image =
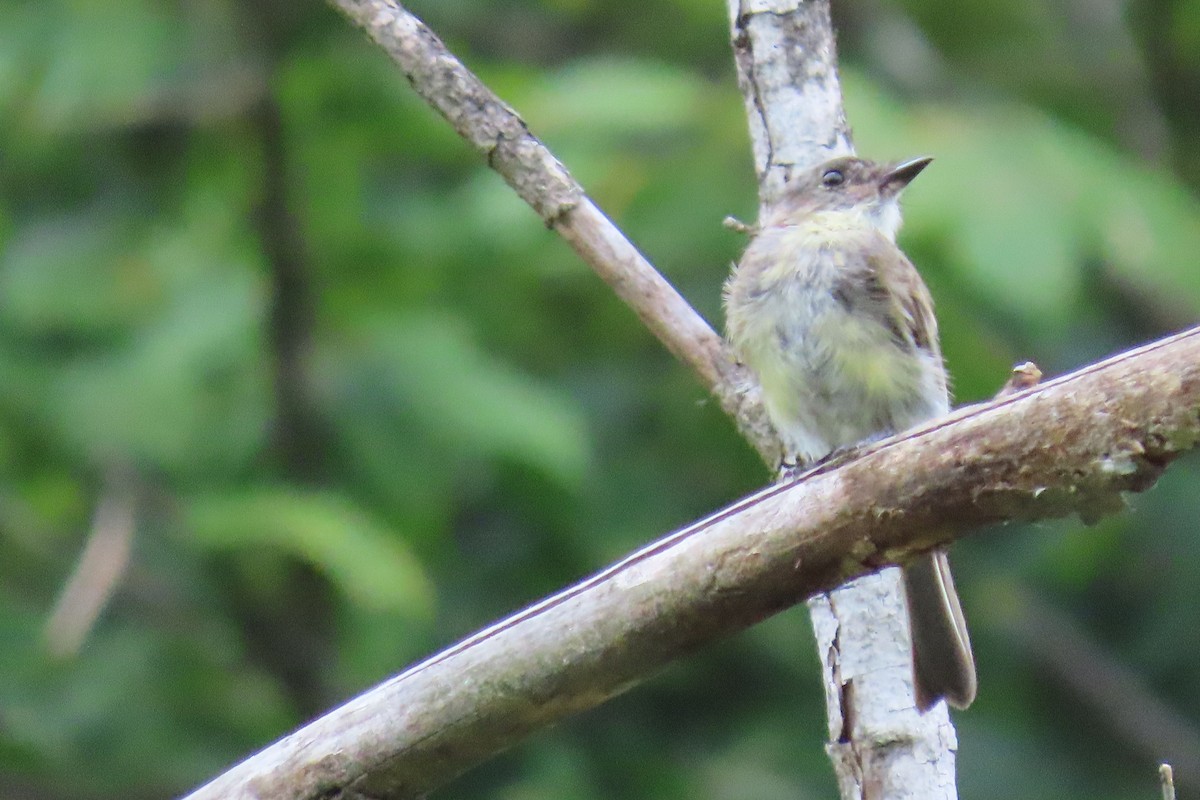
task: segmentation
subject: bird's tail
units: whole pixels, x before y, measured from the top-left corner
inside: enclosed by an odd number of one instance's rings
[[[965,620],[952,578],[946,552],[935,551],[918,558],[904,568],[904,578],[912,639],[913,668],[916,702],[919,710],[926,711],[942,698],[956,708],[967,708],[975,698],[977,686],[976,671]]]

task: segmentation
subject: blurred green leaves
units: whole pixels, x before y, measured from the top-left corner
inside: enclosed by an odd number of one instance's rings
[[[465,324],[450,316],[412,315],[365,326],[353,335],[362,348],[344,345],[320,359],[322,373],[340,408],[357,445],[370,448],[366,440],[376,436],[380,442],[412,441],[429,437],[453,453],[485,458],[509,458],[526,463],[571,487],[578,483],[588,460],[588,444],[584,422],[576,409],[549,387],[544,387],[488,358],[467,333]],[[376,395],[379,413],[356,418],[351,413],[363,391]]]
[[[45,54],[52,56],[45,63],[34,102],[41,124],[48,128],[62,130],[78,120],[89,120],[91,124],[121,124],[137,114],[144,102],[160,88],[162,77],[178,71],[180,50],[172,13],[167,7],[152,0],[126,1],[108,6],[82,0],[50,8],[50,17],[41,21],[53,35]]]
[[[433,611],[433,588],[422,567],[396,532],[339,496],[329,493],[308,493],[286,487],[278,487],[192,499],[184,516],[188,532],[195,537],[195,543],[206,549],[249,550],[266,549],[293,555],[322,571],[354,603],[370,611],[396,611],[407,617],[428,618]]]
[[[678,135],[694,127],[705,89],[704,81],[694,74],[658,62],[628,58],[598,57],[573,63],[531,82],[527,79],[517,99],[520,113],[548,135],[573,129],[579,142],[591,140],[594,147],[611,138],[639,135],[662,139]]]
[[[856,121],[861,151],[902,158],[910,153],[935,154],[936,163],[907,196],[907,235],[944,240],[943,253],[963,285],[1044,335],[1060,335],[1071,319],[1056,312],[1082,302],[1089,261],[1099,260],[1105,269],[1144,288],[1151,294],[1200,306],[1200,291],[1190,259],[1200,250],[1200,203],[1166,172],[1147,167],[1112,146],[1033,109],[1007,101],[968,107],[933,104],[902,109],[854,72],[845,71],[848,114]]]
[[[10,774],[49,796],[175,794],[351,692],[768,479],[727,422],[604,286],[412,92],[383,52],[321,4],[63,0],[0,4],[0,456],[0,796]],[[1186,3],[1164,15],[1135,0],[1124,15],[1085,3],[899,1],[886,7],[836,0],[847,107],[861,153],[884,159],[930,154],[938,161],[908,193],[904,246],[931,283],[959,399],[991,396],[1014,361],[1030,358],[1057,372],[1196,317],[1200,211],[1185,165],[1200,162],[1191,85],[1200,85],[1200,56],[1188,50],[1200,18]],[[716,326],[721,282],[744,241],[719,225],[726,214],[753,220],[755,200],[746,129],[720,2],[413,2],[412,7],[513,106],[643,251]],[[1057,782],[1027,779],[1024,796],[1114,798],[1145,769],[1122,742],[989,621],[989,587],[1027,584],[1056,599],[1185,710],[1200,700],[1188,624],[1195,467],[1184,466],[1089,539],[1070,525],[977,538],[955,550],[957,574],[977,633],[984,692],[960,732],[963,787],[997,795],[1034,752],[1054,753]],[[543,737],[459,784],[456,797],[792,797],[829,795],[814,658],[800,621],[782,618],[700,656],[632,695]],[[80,547],[91,514],[113,465],[133,471],[140,497],[133,564],[77,661],[49,665],[37,634]]]
[[[108,335],[124,328],[130,316],[143,310],[146,299],[143,292],[130,292],[131,288],[142,282],[143,276],[137,274],[141,265],[121,259],[128,226],[115,215],[87,212],[40,220],[22,227],[18,236],[7,237],[3,254],[5,269],[0,275],[0,303],[8,324],[34,337],[61,334],[85,337]]]

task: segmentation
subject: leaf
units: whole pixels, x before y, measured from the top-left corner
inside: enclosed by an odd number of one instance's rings
[[[146,287],[154,281],[142,261],[125,257],[126,242],[125,220],[100,211],[40,218],[37,222],[16,228],[0,255],[0,312],[24,333],[40,336],[56,334],[99,336],[121,327],[142,310],[153,292]]]
[[[177,473],[201,471],[214,465],[224,469],[250,460],[265,434],[265,388],[257,354],[259,301],[252,275],[234,273],[190,283],[191,292],[180,293],[155,323],[141,326],[117,346],[95,355],[78,358],[58,371],[44,410],[53,425],[67,440],[91,456],[140,458]]]
[[[244,494],[201,497],[189,503],[184,517],[198,544],[213,549],[233,549],[267,547],[299,557],[320,570],[354,602],[368,610],[396,611],[412,617],[429,618],[434,604],[433,587],[425,571],[400,534],[342,496],[331,492],[309,492],[287,487],[256,488]]]
[[[343,407],[352,402],[359,424],[367,424],[393,441],[431,437],[435,446],[482,455],[512,458],[535,467],[569,485],[580,481],[589,457],[589,442],[584,421],[576,408],[548,386],[518,372],[480,350],[461,323],[451,317],[432,314],[415,314],[362,326],[357,351],[349,347],[323,353],[319,370],[335,395],[334,403]],[[344,414],[333,415],[341,423],[355,424]]]
[[[1088,263],[1102,258],[1105,267],[1170,301],[1184,301],[1200,309],[1200,283],[1194,279],[1194,254],[1200,251],[1200,203],[1167,173],[1146,167],[1135,158],[1027,106],[1012,102],[949,106],[928,104],[907,110],[853,73],[846,75],[849,115],[857,121],[861,152],[877,159],[929,154],[937,159],[906,196],[906,236],[939,238],[951,268],[989,302],[1037,330],[1060,330],[1074,319],[1064,312],[1082,300]],[[886,131],[886,143],[871,140]]]
[[[549,135],[569,132],[599,138],[640,133],[663,137],[672,129],[691,124],[696,107],[703,103],[705,84],[695,74],[656,61],[609,57],[576,61],[538,81],[524,83],[526,90],[513,98],[513,102],[537,130]]]
[[[144,113],[162,82],[162,76],[179,73],[183,54],[177,40],[180,26],[167,6],[147,0],[120,0],[100,4],[84,2],[66,3],[49,29],[54,34],[45,51],[47,57],[33,102],[41,125],[53,128],[98,127],[123,122]]]

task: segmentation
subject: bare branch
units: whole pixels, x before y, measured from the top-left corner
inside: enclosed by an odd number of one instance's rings
[[[771,464],[777,461],[775,439],[755,394],[745,392],[751,381],[729,355],[722,339],[603,214],[565,168],[531,132],[519,115],[469,71],[427,26],[393,0],[331,0],[393,58],[418,94],[447,119],[454,128],[549,226],[553,227],[634,312],[667,349],[695,372],[704,386],[737,422],[744,436]]]
[[[828,0],[727,0],[731,22],[732,42],[740,87],[745,102],[759,184],[760,205],[771,205],[795,168],[804,169],[827,159],[854,151],[843,108]]]
[[[843,800],[919,796],[935,800],[956,800],[954,773],[957,738],[944,703],[920,714],[913,703],[911,641],[908,629],[909,616],[900,570],[885,570],[865,581],[857,581],[810,599],[808,606],[823,674],[827,715],[828,749]],[[784,186],[796,171],[808,169],[829,158],[854,152],[842,102],[829,0],[729,0],[732,44],[749,123],[759,183],[760,218],[777,201]]]
[[[1159,769],[1161,787],[1163,800],[1175,800],[1176,795],[1175,791],[1172,766],[1168,763],[1162,763]]]
[[[97,504],[87,541],[74,570],[66,584],[51,615],[46,623],[43,634],[48,650],[57,657],[68,658],[76,655],[126,573],[136,528],[135,495],[132,477],[123,469],[115,468],[110,471],[105,488]]]
[[[850,463],[822,466],[785,485],[770,487],[633,554],[598,574],[480,632],[380,685],[244,762],[191,795],[189,800],[355,796],[416,798],[548,724],[621,693],[674,659],[810,596],[991,522],[1078,514],[1089,520],[1121,507],[1123,492],[1145,490],[1171,460],[1200,440],[1200,327],[981,406],[967,407],[922,428],[875,444]]]

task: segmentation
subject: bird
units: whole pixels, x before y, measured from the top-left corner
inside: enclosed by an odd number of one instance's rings
[[[845,450],[896,433],[949,412],[950,398],[932,298],[923,279],[895,241],[901,224],[900,194],[933,159],[925,157],[894,163],[879,163],[854,156],[842,156],[796,174],[773,204],[764,209],[750,241],[723,288],[727,338],[737,358],[758,378],[766,412],[781,439],[783,465],[813,464]],[[904,567],[904,585],[911,633],[914,698],[918,710],[926,711],[943,698],[957,709],[969,707],[977,692],[976,669],[964,616],[944,549],[917,556]]]

